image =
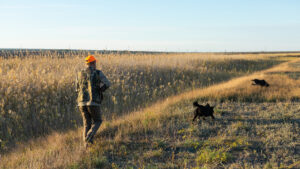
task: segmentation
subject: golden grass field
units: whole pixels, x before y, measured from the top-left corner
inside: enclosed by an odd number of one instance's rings
[[[300,89],[299,79],[300,71],[300,61],[297,53],[267,54],[234,54],[230,55],[203,53],[170,53],[168,54],[113,54],[95,55],[99,61],[98,65],[108,77],[113,85],[105,95],[105,101],[102,109],[105,120],[97,134],[96,144],[87,150],[84,149],[81,137],[81,118],[75,103],[74,83],[76,71],[84,67],[83,61],[84,56],[76,56],[69,58],[30,57],[9,59],[1,59],[0,72],[1,76],[0,83],[1,102],[0,109],[1,147],[0,168],[298,168],[300,163],[299,131],[300,109],[299,99]],[[193,110],[192,104],[194,100],[215,105],[215,122],[209,118],[192,124]],[[270,83],[269,89],[251,85],[252,78],[263,78]]]

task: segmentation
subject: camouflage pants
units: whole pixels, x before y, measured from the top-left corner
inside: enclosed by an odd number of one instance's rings
[[[84,128],[83,129],[83,138],[85,142],[88,142],[93,143],[93,139],[102,122],[100,110],[100,107],[98,106],[80,106],[79,109],[82,115],[83,119]]]

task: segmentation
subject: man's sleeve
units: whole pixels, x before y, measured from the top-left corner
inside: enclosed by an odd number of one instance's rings
[[[100,79],[103,84],[100,84],[100,88],[102,88],[104,85],[106,89],[110,87],[111,85],[110,81],[109,81],[103,73],[102,71],[99,72],[100,78]]]

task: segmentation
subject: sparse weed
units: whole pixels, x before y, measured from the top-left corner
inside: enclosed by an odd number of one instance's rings
[[[232,156],[228,151],[223,148],[218,149],[207,147],[203,149],[201,149],[198,153],[198,154],[196,158],[197,165],[200,166],[204,164],[219,163],[224,163],[229,161],[232,157]]]
[[[146,152],[143,154],[144,158],[148,159],[153,158],[157,158],[162,156],[163,152],[163,150],[161,149],[157,149],[159,150],[150,150]]]

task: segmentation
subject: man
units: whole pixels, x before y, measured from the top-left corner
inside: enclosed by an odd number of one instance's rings
[[[110,87],[110,82],[101,71],[96,69],[96,61],[95,56],[91,55],[85,58],[86,64],[87,67],[79,72],[78,72],[76,85],[76,89],[78,93],[78,97],[77,100],[80,112],[81,112],[83,119],[84,128],[83,129],[83,137],[87,147],[89,143],[93,144],[93,139],[102,122],[101,114],[100,109],[100,105],[103,98],[103,92]]]

